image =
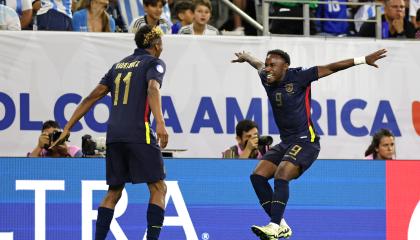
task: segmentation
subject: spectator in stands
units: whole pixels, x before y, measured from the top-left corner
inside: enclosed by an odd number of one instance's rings
[[[347,14],[348,10],[347,5],[338,4],[341,2],[347,2],[347,0],[338,0],[336,1],[331,1],[327,4],[319,4],[316,10],[316,17],[321,18],[328,18],[345,19],[349,18]],[[318,31],[318,35],[333,36],[345,36],[349,34],[349,23],[344,21],[320,21],[317,23]]]
[[[20,21],[21,29],[27,29],[32,21],[32,5],[31,0],[0,0],[0,4],[6,5],[16,11],[19,17]]]
[[[107,0],[81,0],[78,9],[74,14],[72,23],[73,31],[90,32],[115,32],[115,22],[113,18],[105,11],[108,7],[109,1]]]
[[[233,15],[234,30],[232,31],[235,32],[239,35],[245,35],[245,29],[242,23],[242,19],[240,15],[235,13]],[[233,3],[239,8],[243,11],[245,11],[247,7],[247,0],[233,0]]]
[[[274,19],[270,21],[269,29],[271,33],[280,34],[286,34],[303,35],[303,20],[284,20]],[[303,17],[303,11],[302,4],[295,3],[291,2],[283,2],[279,3],[271,3],[270,16],[281,17]],[[310,10],[310,17],[315,17],[315,10],[317,6],[316,1],[314,0],[312,1],[314,2],[309,4]],[[316,34],[316,27],[312,20],[310,26],[310,34]]]
[[[182,27],[188,25],[192,24],[194,16],[194,5],[191,1],[185,0],[187,1],[178,1],[174,6],[175,10],[175,14],[178,21],[173,25],[172,26],[172,34],[177,34]]]
[[[366,2],[366,4],[359,7],[354,15],[354,20],[367,20],[376,16],[376,8],[374,4],[376,2],[383,2],[383,0],[373,0],[375,1],[370,1]],[[357,22],[354,22],[355,31],[358,33],[359,32],[361,27],[364,22],[360,21],[355,21]],[[384,12],[383,7],[381,7],[381,15]],[[358,2],[365,1],[366,0],[362,0]]]
[[[72,11],[71,13],[72,5],[72,0],[41,0],[41,4],[40,8],[37,12],[37,15],[35,19],[34,26],[37,30],[41,30],[64,31],[72,31]]]
[[[229,148],[222,153],[222,158],[256,158],[261,159],[263,155],[268,149],[269,146],[263,146],[259,147],[258,138],[259,140],[258,125],[254,121],[248,120],[241,120],[236,126],[236,138],[237,144]]]
[[[67,145],[64,143],[56,146],[51,149],[49,149],[54,137],[54,133],[58,132],[57,137],[58,138],[61,132],[61,128],[57,122],[52,120],[47,120],[49,121],[44,122],[42,128],[41,134],[38,139],[38,143],[32,152],[27,155],[30,157],[82,157],[83,155],[81,150],[79,147],[72,145]]]
[[[386,39],[389,38],[414,38],[415,33],[415,29],[413,25],[409,21],[405,19],[405,4],[404,0],[385,0],[384,13],[382,17],[382,38]],[[362,24],[359,35],[363,37],[375,37],[375,23],[370,23],[366,22]],[[373,20],[375,18],[369,18]]]
[[[411,23],[413,24],[415,28],[420,28],[420,26],[417,19],[418,13],[419,8],[420,10],[420,0],[410,0],[409,7],[409,15]]]
[[[118,2],[118,6],[124,26],[124,30],[125,29],[129,30],[130,24],[136,19],[140,16],[142,16],[146,15],[146,13],[144,9],[144,5],[143,0],[115,0]],[[167,23],[171,26],[172,25],[171,16],[171,11],[167,2],[163,7],[163,11],[160,17],[161,18],[165,19]]]
[[[374,134],[371,143],[365,152],[365,159],[380,159],[384,160],[389,159],[395,159],[395,137],[390,130],[386,129],[380,129],[379,131]]]
[[[21,27],[19,17],[16,12],[16,11],[9,7],[4,5],[0,4],[0,30],[21,30]]]
[[[201,35],[218,35],[220,34],[217,28],[214,27],[208,24],[209,21],[211,17],[212,8],[211,3],[209,0],[196,0],[194,3],[194,19],[192,24],[185,26],[180,29],[178,34]]]
[[[416,21],[417,27],[415,37],[416,39],[420,39],[420,9],[418,9],[417,12]]]
[[[129,31],[135,33],[143,26],[148,25],[152,27],[159,26],[164,33],[167,34],[171,34],[171,26],[169,22],[163,18],[161,18],[161,17],[163,10],[163,6],[167,3],[166,0],[143,0],[144,10],[146,14],[146,15],[140,17],[132,21],[131,25],[130,23]]]

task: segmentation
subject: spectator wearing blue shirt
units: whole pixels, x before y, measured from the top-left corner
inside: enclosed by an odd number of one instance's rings
[[[192,24],[194,17],[194,4],[190,1],[186,0],[188,1],[180,1],[176,3],[174,7],[175,11],[176,17],[179,20],[173,25],[172,26],[172,34],[177,34],[180,29],[184,26]]]
[[[392,38],[415,38],[415,29],[412,23],[408,21],[405,17],[405,4],[404,0],[385,0],[384,11],[384,15],[382,15],[382,25],[381,34],[383,39]],[[375,37],[375,23],[365,22],[361,27],[359,34],[359,36],[366,37]],[[370,20],[374,20],[374,18],[370,18]]]
[[[320,18],[327,18],[344,19],[348,19],[347,12],[347,6],[345,5],[339,4],[339,2],[347,2],[347,0],[338,0],[336,1],[331,1],[327,4],[319,4],[316,11],[316,16]],[[332,36],[347,35],[349,32],[349,23],[342,21],[320,21],[317,25],[319,29],[318,32],[322,35],[334,35]]]
[[[113,18],[105,11],[108,7],[109,1],[107,0],[82,0],[79,8],[74,14],[72,23],[74,31],[91,32],[115,32],[115,22]]]

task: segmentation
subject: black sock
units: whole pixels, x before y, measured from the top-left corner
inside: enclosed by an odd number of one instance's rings
[[[105,239],[110,228],[110,225],[113,218],[114,210],[112,209],[107,208],[103,207],[99,207],[98,210],[98,214],[96,224],[95,240],[105,240]]]
[[[147,240],[158,240],[161,229],[163,224],[164,216],[164,209],[154,204],[150,204],[148,205],[147,216],[147,225],[148,223],[147,232]]]
[[[261,205],[270,218],[271,216],[271,203],[273,196],[273,191],[268,181],[268,178],[264,177],[260,175],[252,174],[250,177],[252,184],[252,185]]]
[[[289,182],[285,180],[281,179],[275,179],[274,182],[274,190],[271,207],[271,222],[279,224],[280,222],[283,217],[284,212],[286,207],[289,196]]]

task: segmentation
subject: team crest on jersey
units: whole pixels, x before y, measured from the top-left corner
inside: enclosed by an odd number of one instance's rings
[[[156,70],[160,73],[163,73],[164,71],[164,70],[163,66],[159,64],[159,65],[156,66]]]
[[[292,93],[293,91],[293,87],[294,89],[293,84],[294,83],[290,83],[285,85],[285,89],[287,93]]]

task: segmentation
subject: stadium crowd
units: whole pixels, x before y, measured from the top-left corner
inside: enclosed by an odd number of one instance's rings
[[[43,30],[66,31],[99,32],[135,32],[142,26],[146,24],[153,26],[158,25],[167,34],[220,35],[257,35],[257,31],[237,14],[231,13],[221,1],[213,0],[0,0],[0,30]],[[415,38],[420,39],[420,0],[374,0],[384,4],[381,8],[382,20],[382,38]],[[339,0],[331,1],[327,4],[318,4],[315,0],[310,5],[310,16],[320,18],[331,18],[357,20],[375,19],[375,5],[373,1],[359,0]],[[375,37],[375,23],[365,23],[361,21],[350,22],[344,21],[311,21],[310,29],[311,35],[330,36],[352,36]],[[269,26],[270,33],[281,34],[292,34],[301,35],[303,31],[302,20],[293,20],[271,19]],[[270,16],[279,17],[303,17],[302,5],[297,3],[270,3]],[[254,19],[261,21],[261,0],[232,0],[236,5]],[[350,2],[365,2],[365,5],[345,5],[341,3]]]

